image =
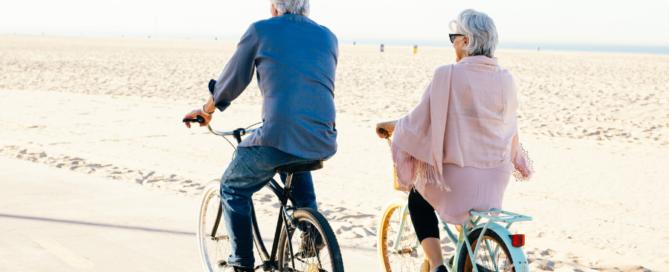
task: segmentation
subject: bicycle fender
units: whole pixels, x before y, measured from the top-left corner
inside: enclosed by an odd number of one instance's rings
[[[496,233],[504,242],[506,244],[512,259],[514,262],[514,270],[517,272],[529,271],[529,265],[526,258],[525,254],[522,248],[513,246],[512,241],[510,237],[512,235],[509,230],[499,224],[491,223],[488,227],[488,229]],[[486,224],[480,224],[473,229],[482,229]]]

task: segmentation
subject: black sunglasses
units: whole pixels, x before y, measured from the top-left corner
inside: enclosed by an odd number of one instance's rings
[[[462,34],[449,34],[449,36],[450,40],[453,44],[457,36],[465,36]]]

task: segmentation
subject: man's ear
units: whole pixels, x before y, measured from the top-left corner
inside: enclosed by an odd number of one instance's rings
[[[274,17],[278,16],[278,11],[273,3],[271,5],[271,15]]]

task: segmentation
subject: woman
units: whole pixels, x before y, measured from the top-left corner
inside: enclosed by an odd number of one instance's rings
[[[439,67],[435,72],[432,81],[426,90],[419,105],[408,115],[398,120],[377,124],[377,134],[383,138],[391,137],[394,131],[392,154],[401,188],[409,192],[409,211],[420,243],[434,271],[447,271],[443,264],[439,236],[438,221],[435,210],[444,222],[461,225],[467,221],[470,210],[487,211],[493,208],[501,209],[503,195],[512,173],[518,180],[528,180],[533,172],[530,162],[518,141],[516,109],[518,104],[515,82],[511,74],[499,66],[494,54],[498,41],[498,36],[493,20],[484,13],[465,9],[450,25],[451,31],[456,33],[449,35],[455,49],[457,64]]]

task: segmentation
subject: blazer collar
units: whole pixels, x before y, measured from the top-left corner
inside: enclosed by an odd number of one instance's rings
[[[309,23],[314,23],[312,20],[307,17],[302,15],[292,14],[286,14],[279,16],[278,16],[271,19],[283,21],[291,21]]]

